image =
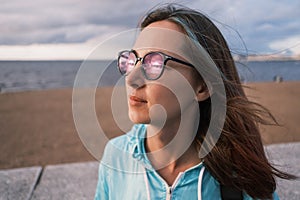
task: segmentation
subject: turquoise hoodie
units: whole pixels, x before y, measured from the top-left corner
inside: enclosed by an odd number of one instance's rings
[[[218,181],[212,176],[203,163],[201,163],[186,170],[178,175],[172,186],[169,186],[166,182],[152,167],[145,153],[144,140],[146,133],[146,125],[133,125],[133,129],[125,135],[120,136],[109,141],[105,148],[103,156],[99,166],[98,183],[95,196],[95,200],[157,200],[155,199],[164,200],[180,200],[184,199],[193,200],[221,200],[220,185]],[[253,199],[244,192],[243,197],[244,200],[248,200]],[[274,197],[275,200],[279,199],[275,192]]]

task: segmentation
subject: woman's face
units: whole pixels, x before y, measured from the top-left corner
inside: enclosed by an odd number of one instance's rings
[[[141,62],[138,62],[134,68],[126,77],[126,86],[128,99],[129,113],[129,117],[133,123],[141,123],[145,124],[160,123],[161,120],[171,123],[176,123],[181,118],[181,114],[194,106],[198,106],[198,100],[200,100],[197,95],[201,89],[200,77],[194,68],[172,61],[168,61],[162,76],[156,80],[146,80],[140,68]],[[153,23],[146,27],[146,29],[151,27],[160,28],[165,28],[182,32],[179,26],[172,22],[168,21],[159,21]],[[148,48],[146,49],[134,49],[137,53],[139,58],[151,51],[158,51],[155,49]],[[158,50],[159,51],[168,55],[181,59],[178,55],[173,54],[172,52],[164,50]]]

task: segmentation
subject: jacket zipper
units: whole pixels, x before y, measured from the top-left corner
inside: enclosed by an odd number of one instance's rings
[[[171,200],[172,191],[172,187],[168,186],[168,192],[167,190],[166,200]]]
[[[181,171],[176,178],[172,186],[170,186],[163,180],[165,184],[167,189],[166,196],[166,200],[171,200],[172,194],[172,193],[174,189],[177,184],[178,180],[179,180],[183,173]]]

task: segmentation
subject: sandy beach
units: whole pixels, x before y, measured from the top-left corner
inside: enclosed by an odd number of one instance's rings
[[[50,90],[10,93],[4,93],[0,94],[0,169],[53,164],[96,160],[86,149],[82,143],[75,128],[72,112],[72,89],[58,89],[56,90]],[[281,83],[256,83],[246,84],[253,89],[246,89],[246,93],[251,100],[258,102],[270,109],[279,122],[283,127],[261,127],[262,137],[265,144],[300,141],[300,129],[298,125],[300,117],[300,82],[283,82]],[[96,113],[102,128],[109,137],[113,137],[122,133],[114,121],[110,111],[110,102],[109,98],[112,93],[112,88],[98,88],[96,95]],[[126,118],[125,112],[121,111],[120,116]]]

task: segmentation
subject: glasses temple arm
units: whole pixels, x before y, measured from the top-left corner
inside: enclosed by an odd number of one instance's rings
[[[166,62],[168,60],[172,60],[179,63],[189,66],[193,68],[195,68],[192,64],[179,59],[169,56],[168,55]]]

